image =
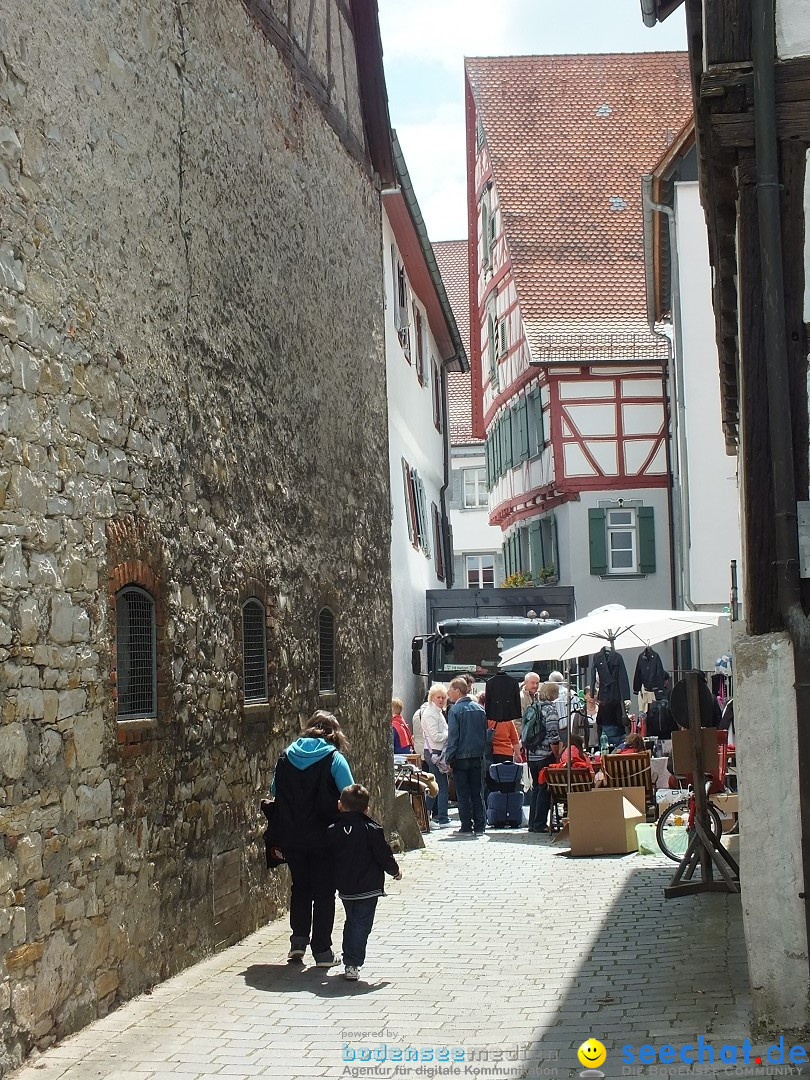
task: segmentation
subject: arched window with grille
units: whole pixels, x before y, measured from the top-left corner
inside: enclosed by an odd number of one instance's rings
[[[151,594],[136,586],[125,586],[116,595],[116,683],[118,719],[150,719],[157,717],[157,681],[155,604]]]
[[[243,666],[243,690],[245,703],[259,703],[268,701],[267,657],[264,607],[257,598],[251,597],[244,604],[242,610]]]
[[[335,614],[328,608],[324,606],[319,613],[319,689],[321,693],[335,692],[336,687]]]

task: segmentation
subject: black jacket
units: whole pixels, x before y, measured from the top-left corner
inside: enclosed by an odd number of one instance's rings
[[[520,685],[517,679],[506,673],[499,673],[494,675],[486,682],[484,706],[488,720],[503,721],[519,719],[522,714],[520,694]]]
[[[276,809],[273,824],[274,841],[278,843],[285,852],[291,849],[313,849],[327,846],[327,827],[337,818],[339,812],[337,808],[339,792],[331,771],[333,753],[326,754],[323,758],[304,769],[299,769],[288,760],[285,752],[279,759],[275,773],[275,795]]]
[[[669,678],[658,653],[648,646],[638,657],[633,682],[633,691],[638,694],[643,686],[647,691],[663,690]]]
[[[617,702],[631,699],[629,681],[624,661],[618,652],[605,647],[593,656],[593,664],[591,676],[591,691],[594,695],[597,674],[599,679],[598,702]]]
[[[342,899],[361,899],[384,895],[384,874],[396,875],[400,872],[391,848],[385,839],[383,828],[367,815],[359,812],[340,812],[337,820],[328,828],[328,840],[333,860],[338,892]]]

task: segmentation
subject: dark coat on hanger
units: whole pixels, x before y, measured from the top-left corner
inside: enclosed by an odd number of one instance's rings
[[[636,665],[633,683],[633,692],[639,693],[642,687],[649,691],[663,690],[669,678],[658,653],[648,646],[639,656]]]
[[[618,702],[630,699],[630,688],[629,679],[623,659],[617,651],[605,647],[594,655],[590,681],[592,694],[596,694],[596,687],[597,675],[599,684],[597,700],[601,702]]]
[[[507,673],[499,672],[491,677],[486,683],[484,703],[487,719],[495,721],[502,721],[519,719],[522,714],[520,691],[520,685],[517,679]]]

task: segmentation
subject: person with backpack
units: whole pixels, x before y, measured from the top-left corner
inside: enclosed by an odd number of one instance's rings
[[[300,737],[288,746],[277,762],[272,787],[275,797],[274,836],[289,868],[292,880],[290,907],[291,945],[288,955],[288,962],[301,962],[310,943],[316,966],[328,968],[339,962],[332,949],[331,936],[334,922],[336,884],[328,837],[328,828],[338,817],[338,802],[341,791],[354,783],[350,767],[344,755],[349,743],[336,718],[330,713],[319,710],[314,713]]]
[[[523,716],[521,738],[525,750],[532,782],[528,827],[529,832],[539,833],[548,832],[548,817],[550,806],[550,796],[547,785],[539,780],[541,772],[556,759],[555,751],[560,745],[559,717],[555,703],[559,692],[558,684],[547,681],[540,686],[536,699],[530,703]]]

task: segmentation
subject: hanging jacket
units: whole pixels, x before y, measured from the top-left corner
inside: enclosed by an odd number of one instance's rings
[[[648,646],[638,657],[633,680],[633,693],[639,693],[644,688],[649,691],[663,690],[669,677],[657,652]]]
[[[623,659],[618,652],[605,647],[594,655],[591,677],[591,693],[595,695],[598,675],[598,702],[622,702],[630,699],[630,689],[629,680]]]
[[[503,721],[519,719],[522,714],[520,690],[520,683],[511,675],[502,672],[492,676],[486,683],[485,699],[484,703],[487,719]]]

